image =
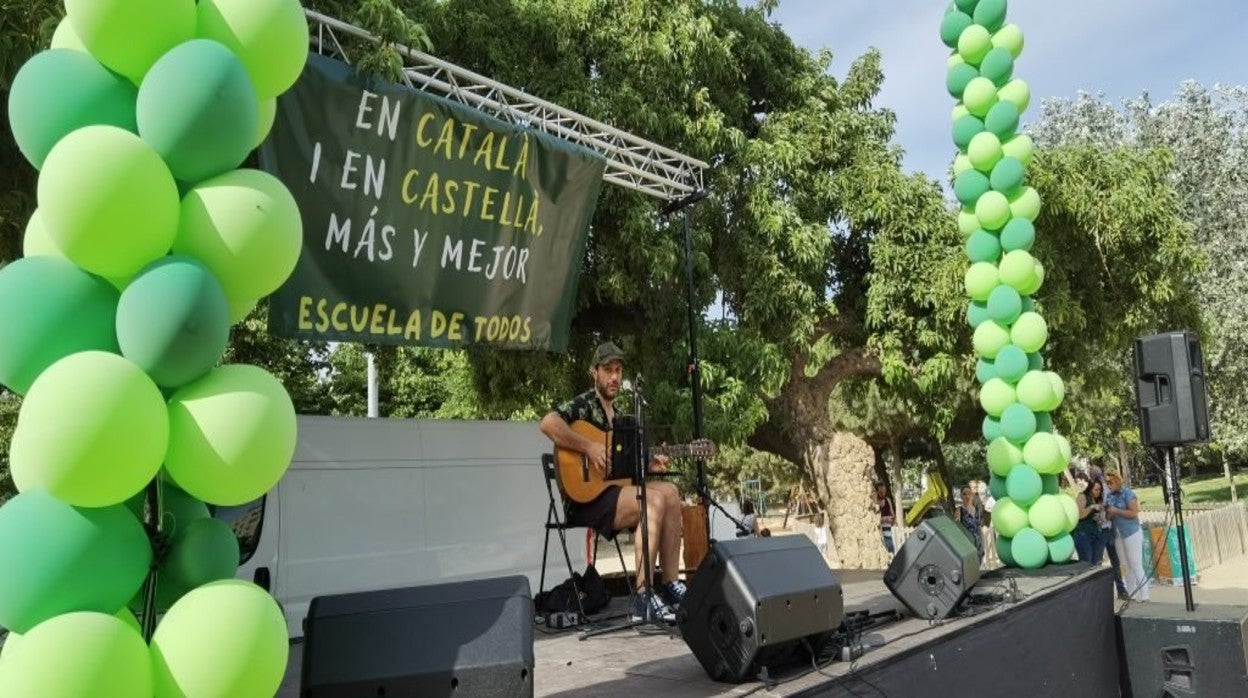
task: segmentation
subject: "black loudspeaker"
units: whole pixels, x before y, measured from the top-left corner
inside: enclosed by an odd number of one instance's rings
[[[1201,348],[1198,337],[1189,332],[1174,332],[1138,338],[1134,344],[1137,407],[1142,440],[1145,445],[1173,445],[1207,442],[1210,438],[1206,384]]]
[[[968,594],[980,576],[978,552],[969,535],[961,525],[946,516],[941,515],[922,521],[897,552],[885,573],[884,580],[887,588],[919,618],[934,619],[947,617]]]
[[[490,579],[320,597],[312,600],[306,620],[301,694],[305,698],[338,698],[368,696],[533,696],[533,606],[527,577],[514,576]]]
[[[1122,695],[1126,698],[1216,698],[1248,695],[1248,607],[1202,605],[1189,613],[1183,606],[1151,603],[1146,605],[1132,604],[1117,617],[1118,646]]]
[[[841,586],[815,545],[805,535],[714,541],[691,581],[677,617],[683,638],[712,680],[738,682],[756,677],[763,668],[779,666],[801,656],[809,664],[808,647],[817,652],[843,620],[843,600]]]

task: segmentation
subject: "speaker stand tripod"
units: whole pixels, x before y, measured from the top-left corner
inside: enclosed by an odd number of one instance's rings
[[[1170,501],[1173,508],[1177,535],[1184,590],[1185,606],[1187,611],[1191,613],[1195,610],[1191,577],[1188,558],[1187,543],[1181,500],[1180,474],[1178,448],[1173,446],[1164,448],[1166,455],[1166,485],[1169,491]]]

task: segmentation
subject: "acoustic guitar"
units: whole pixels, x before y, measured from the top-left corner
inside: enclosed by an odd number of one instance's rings
[[[565,497],[577,503],[587,503],[594,499],[610,486],[627,486],[633,484],[632,476],[612,478],[610,471],[605,478],[592,467],[588,458],[579,452],[555,447],[558,486]],[[667,455],[673,458],[705,458],[715,456],[717,446],[709,440],[703,439],[684,445],[668,445],[649,448],[647,462],[656,455]],[[583,419],[570,423],[570,428],[578,434],[596,443],[603,443],[609,455],[613,453],[613,445],[609,434]],[[623,448],[617,445],[615,451]]]

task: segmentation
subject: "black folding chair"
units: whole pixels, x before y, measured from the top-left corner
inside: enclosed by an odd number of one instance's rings
[[[553,454],[543,454],[541,460],[549,500],[547,520],[545,524],[545,538],[538,596],[545,592],[544,585],[548,555],[549,541],[552,531],[558,535],[570,578],[573,582],[578,608],[583,619],[589,619],[581,602],[581,590],[575,586],[576,573],[573,567],[567,545],[567,531],[581,528],[590,529],[586,526],[567,522],[562,512],[562,496],[558,494],[555,462]],[[613,539],[631,596],[634,581],[628,579],[629,575],[618,536]],[[594,558],[596,562],[599,542],[603,539],[600,534],[594,533]]]

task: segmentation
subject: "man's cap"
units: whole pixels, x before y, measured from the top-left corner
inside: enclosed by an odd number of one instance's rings
[[[607,341],[601,344],[596,348],[593,357],[592,366],[596,367],[609,362],[618,360],[622,362],[625,358],[623,350],[618,347],[615,343]]]

